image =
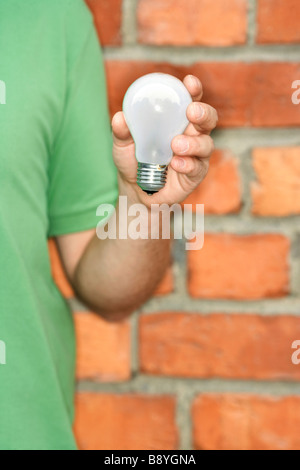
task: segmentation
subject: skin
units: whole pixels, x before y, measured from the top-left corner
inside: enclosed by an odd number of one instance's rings
[[[57,237],[57,243],[67,275],[79,299],[108,321],[119,321],[124,319],[151,297],[170,263],[170,240],[133,240],[129,238],[125,240],[98,240],[94,230]],[[172,204],[182,202],[200,184],[207,174],[209,166],[209,159],[214,148],[213,141],[210,134],[217,124],[218,116],[215,109],[201,101],[203,94],[202,83],[196,77],[189,75],[183,80],[194,101],[186,111],[190,123],[184,134],[173,139],[172,144],[174,156],[169,167],[167,185],[155,195],[149,196],[136,185],[137,163],[135,157],[135,145],[122,112],[118,112],[113,118],[112,123],[114,141],[113,156],[118,172],[119,194],[128,197],[128,205],[142,203],[147,207],[148,213],[149,230],[151,230],[151,221],[149,216],[151,204]],[[119,214],[119,207],[117,206],[117,221]]]

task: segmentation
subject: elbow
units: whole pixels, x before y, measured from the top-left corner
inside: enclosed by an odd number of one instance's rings
[[[100,316],[103,320],[109,323],[120,323],[126,321],[132,315],[133,311],[120,311],[116,312],[112,311],[108,312],[101,309],[93,309],[96,314]]]
[[[125,321],[151,297],[152,291],[142,296],[141,295],[140,291],[135,291],[130,295],[127,293],[126,297],[116,298],[111,298],[114,296],[109,296],[102,293],[102,295],[98,292],[89,293],[87,296],[85,290],[78,288],[79,283],[73,283],[73,286],[76,298],[82,303],[91,311],[100,316],[104,320],[110,323],[116,323]]]
[[[104,305],[100,305],[97,303],[91,302],[87,299],[80,295],[80,293],[75,291],[76,298],[92,312],[99,316],[105,321],[111,323],[117,323],[122,322],[128,319],[133,313],[136,310],[135,307],[130,308],[118,307],[117,305],[113,306],[111,305],[108,307]]]

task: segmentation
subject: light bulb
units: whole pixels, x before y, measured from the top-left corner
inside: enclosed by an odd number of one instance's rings
[[[168,166],[172,158],[173,154],[171,143],[174,137],[183,133],[189,123],[186,114],[188,105],[193,101],[182,81],[170,75],[162,73],[153,73],[141,77],[130,86],[124,98],[123,107],[126,122],[134,140],[138,165],[137,182],[141,189],[150,194],[156,193],[163,188],[166,182]]]

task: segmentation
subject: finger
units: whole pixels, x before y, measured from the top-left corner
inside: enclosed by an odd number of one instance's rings
[[[218,120],[218,114],[216,110],[208,104],[195,102],[190,104],[187,109],[187,116],[189,120],[194,126],[196,130],[202,133],[209,133],[217,126]]]
[[[190,178],[192,178],[201,182],[208,173],[209,165],[209,159],[204,160],[200,160],[196,158],[192,157],[185,157],[183,158],[178,156],[174,156],[172,160],[170,165],[176,172],[187,175]]]
[[[189,123],[189,124],[184,132],[185,135],[190,136],[197,136],[199,135],[199,131],[195,129],[195,126],[191,123]]]
[[[120,146],[126,146],[132,143],[133,141],[131,134],[126,122],[125,117],[123,112],[119,112],[114,115],[114,116],[112,120],[112,126],[114,143]]]
[[[192,75],[188,75],[184,78],[183,82],[186,87],[191,95],[193,101],[199,101],[202,99],[203,93],[203,89],[202,84],[198,78]]]
[[[210,136],[206,135],[194,136],[193,137],[182,135],[174,138],[172,142],[172,149],[175,155],[190,156],[201,158],[208,158],[212,153],[214,149],[214,144],[213,140]]]

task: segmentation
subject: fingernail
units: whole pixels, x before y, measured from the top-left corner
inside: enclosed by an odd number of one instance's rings
[[[178,168],[184,168],[186,164],[185,160],[182,158],[177,158],[177,164]]]
[[[176,146],[178,150],[178,152],[183,154],[187,152],[189,149],[189,144],[188,140],[184,138],[181,138],[176,141]]]
[[[201,105],[197,104],[195,105],[194,106],[194,111],[195,119],[199,121],[200,120],[201,120],[204,115],[204,109]]]

